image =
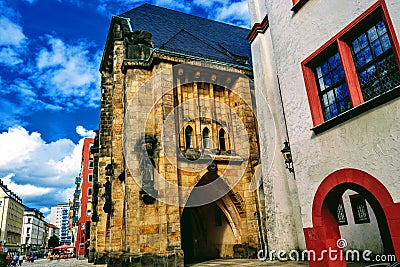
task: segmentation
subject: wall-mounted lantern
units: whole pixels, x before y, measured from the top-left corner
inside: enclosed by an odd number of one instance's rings
[[[289,142],[285,141],[284,143],[284,147],[281,151],[282,154],[285,162],[286,168],[288,169],[290,173],[294,173],[293,163],[291,151],[290,147]]]

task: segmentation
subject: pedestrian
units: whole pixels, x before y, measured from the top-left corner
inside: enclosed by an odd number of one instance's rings
[[[33,253],[31,253],[29,257],[31,263],[32,262],[33,263],[34,262],[35,254]]]
[[[7,252],[6,258],[7,264],[10,264],[12,262],[12,258],[10,254],[8,253]]]
[[[22,254],[20,256],[19,254],[18,263],[19,261],[19,266],[22,266],[23,261],[24,257]]]
[[[17,266],[18,261],[19,257],[19,255],[15,254],[13,257],[12,266]]]

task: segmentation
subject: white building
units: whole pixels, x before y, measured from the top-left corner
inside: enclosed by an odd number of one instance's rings
[[[22,203],[22,199],[15,194],[0,180],[0,243],[3,251],[7,250],[8,252],[15,253],[20,250],[20,244],[23,218],[24,210],[24,206]]]
[[[69,215],[70,207],[68,203],[63,203],[61,204],[56,205],[58,206],[51,207],[50,222],[52,224],[56,226],[60,229],[59,233],[60,243],[63,244],[71,244],[71,236],[69,233]]]
[[[50,223],[48,225],[48,239],[50,239],[50,237],[54,235],[58,237],[59,237],[60,233],[60,229],[56,226]]]
[[[37,255],[44,254],[47,248],[48,236],[48,228],[47,224],[44,219],[44,215],[38,210],[34,208],[30,208],[26,207],[24,212],[23,223],[22,229],[21,242],[23,253],[29,254],[33,252]]]
[[[263,178],[267,209],[267,238],[268,250],[314,249],[319,256],[323,250],[338,249],[336,242],[342,238],[346,239],[347,245],[346,250],[370,250],[376,254],[395,255],[400,259],[400,185],[399,181],[400,165],[399,161],[400,141],[400,44],[400,2],[391,0],[335,1],[281,0],[277,1],[248,0],[253,27],[248,37],[251,42],[261,146]],[[310,266],[346,266],[344,260],[333,261],[326,257],[321,261],[310,261]],[[293,160],[287,160],[290,173],[280,155],[286,141]],[[267,99],[270,107],[259,105],[261,97]],[[273,145],[267,140],[274,140]]]

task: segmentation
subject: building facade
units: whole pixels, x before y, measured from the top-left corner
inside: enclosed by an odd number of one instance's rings
[[[20,245],[22,228],[24,212],[25,207],[22,203],[22,199],[15,194],[0,180],[0,228],[1,226],[0,240],[2,247],[2,251],[7,251],[12,253],[16,253],[20,251]]]
[[[90,151],[94,141],[94,138],[86,138],[85,137],[82,152],[81,172],[79,177],[76,177],[76,189],[74,195],[74,213],[73,217],[74,223],[74,227],[76,227],[75,240],[75,250],[78,257],[88,256],[88,252],[90,239],[90,224],[92,212],[93,177],[94,159]]]
[[[56,226],[60,229],[59,236],[61,245],[62,244],[71,245],[72,239],[72,232],[69,226],[69,222],[70,204],[68,203],[61,203],[56,206],[51,207],[50,222],[52,224]]]
[[[49,240],[51,236],[55,235],[55,236],[59,237],[60,233],[60,229],[56,226],[50,223],[47,224],[48,229],[48,233],[47,240]]]
[[[400,2],[387,0],[347,1],[280,1],[248,0],[253,27],[248,37],[251,43],[254,66],[254,77],[257,99],[265,98],[269,104],[268,108],[257,105],[261,145],[261,157],[266,204],[275,207],[267,216],[267,230],[268,250],[314,250],[319,257],[324,250],[334,249],[343,255],[348,251],[371,251],[373,255],[385,255],[386,260],[393,261],[400,258],[400,184],[398,180],[400,165],[396,156],[400,148],[399,98],[400,86],[400,49],[398,37],[400,33]],[[283,159],[268,164],[267,138],[271,129],[276,129],[275,143],[278,148],[286,147],[282,152],[291,151],[291,158],[286,158],[287,170]],[[316,259],[310,256],[310,266],[346,266],[346,257]],[[279,160],[280,148],[274,153]],[[279,221],[289,222],[281,225],[274,223]],[[267,118],[271,116],[275,119],[272,123]],[[380,261],[370,256],[369,261]],[[271,188],[271,183],[279,187]]]
[[[44,219],[44,216],[38,209],[25,207],[23,219],[22,231],[21,240],[21,253],[26,254],[34,253],[38,256],[43,256],[47,250],[48,236],[48,228],[47,224]]]
[[[184,262],[212,258],[253,257],[262,246],[259,215],[263,208],[257,190],[251,190],[256,165],[260,162],[255,118],[253,113],[254,99],[251,82],[250,47],[245,38],[249,31],[245,29],[146,4],[112,18],[100,70],[102,74],[102,94],[99,132],[93,148],[95,166],[94,171],[94,207],[91,230],[90,261],[97,263],[107,262],[109,266],[135,266],[140,265],[183,266]]]

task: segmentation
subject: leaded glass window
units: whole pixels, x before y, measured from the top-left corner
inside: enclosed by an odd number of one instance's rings
[[[226,151],[225,135],[225,131],[222,129],[220,129],[219,134],[219,139],[220,151]]]
[[[347,225],[347,219],[343,202],[343,200],[341,199],[338,205],[337,212],[337,220],[339,225]]]
[[[203,146],[205,149],[209,149],[210,147],[209,129],[207,127],[203,129]]]
[[[193,148],[193,130],[191,126],[187,126],[185,130],[186,147],[186,149]]]
[[[381,20],[369,28],[351,42],[351,48],[364,100],[365,101],[369,100],[400,85],[400,74],[386,27],[383,20]]]
[[[323,62],[315,68],[315,73],[319,90],[319,94],[323,111],[324,117],[327,121],[328,120],[349,109],[352,108],[352,104],[350,98],[341,60],[338,51],[334,55],[330,56],[327,60]]]
[[[367,207],[366,202],[363,196],[362,196],[358,194],[356,195],[351,195],[350,198],[353,213],[354,219],[356,224],[367,223],[371,222],[370,221],[370,220]]]

